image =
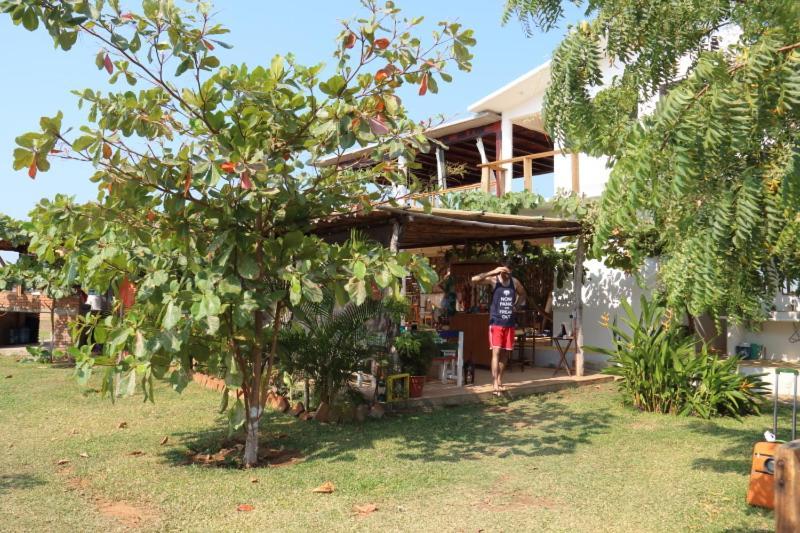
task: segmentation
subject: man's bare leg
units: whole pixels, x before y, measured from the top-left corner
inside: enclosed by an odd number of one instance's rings
[[[503,391],[507,390],[502,386],[502,379],[504,371],[506,364],[507,358],[510,354],[510,351],[506,350],[498,350],[498,368],[496,382],[496,390]]]
[[[493,391],[498,391],[499,387],[500,365],[500,355],[501,349],[498,347],[492,347],[492,352],[491,369],[493,381]]]

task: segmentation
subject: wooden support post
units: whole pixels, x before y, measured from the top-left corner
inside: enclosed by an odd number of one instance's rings
[[[580,193],[579,165],[579,155],[573,152],[571,155],[572,179],[572,190],[575,194]]]
[[[445,152],[441,147],[437,147],[436,150],[437,173],[438,185],[439,191],[444,191],[447,187],[446,179],[447,175],[446,168]],[[441,200],[439,195],[437,195],[434,204],[437,208],[441,206]]]
[[[584,361],[583,338],[582,324],[583,316],[583,301],[582,297],[583,281],[583,265],[585,253],[584,250],[585,245],[583,236],[579,235],[577,240],[576,251],[573,288],[575,295],[575,309],[573,333],[575,340],[575,358],[574,363],[576,376],[584,376]]]
[[[523,170],[524,186],[524,190],[527,191],[532,192],[532,168],[533,160],[527,158],[523,160]]]
[[[505,169],[501,167],[495,167],[494,171],[496,179],[496,185],[495,192],[498,197],[501,197],[505,191],[504,187],[505,179]]]
[[[775,505],[776,533],[792,533],[800,531],[800,440],[795,440],[777,447],[775,461]]]
[[[437,172],[437,176],[439,188],[443,190],[447,188],[447,184],[446,180],[447,176],[446,161],[445,151],[440,147],[436,147]]]
[[[456,380],[458,387],[464,387],[463,374],[463,370],[464,356],[463,352],[464,340],[464,332],[459,330],[458,337],[457,360],[456,370],[457,374]]]
[[[498,166],[495,167],[496,191],[496,195],[499,197],[503,195],[505,191],[505,168]],[[503,133],[502,128],[495,133],[495,159],[498,160],[502,158]]]
[[[493,172],[488,166],[481,167],[481,188],[482,192],[488,193],[490,189],[490,177]],[[486,155],[483,139],[479,137],[476,140],[476,144],[479,152],[482,164],[488,163],[488,159]]]

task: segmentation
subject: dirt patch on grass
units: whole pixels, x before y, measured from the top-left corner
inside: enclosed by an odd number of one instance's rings
[[[488,496],[475,504],[479,509],[494,512],[498,512],[517,511],[527,509],[553,509],[561,506],[555,500],[544,497],[537,497],[519,492],[509,494]]]
[[[149,530],[158,519],[158,514],[154,509],[141,505],[137,505],[124,501],[114,501],[92,493],[90,480],[82,477],[72,476],[67,478],[65,482],[69,490],[75,491],[83,498],[91,502],[100,514],[114,520],[126,528],[133,529],[147,527]]]
[[[512,478],[509,474],[505,474],[498,477],[485,497],[474,503],[477,508],[492,512],[496,512],[517,511],[527,509],[552,509],[561,507],[558,501],[551,498],[531,495],[521,490],[508,488]]]
[[[629,424],[628,427],[629,429],[637,431],[643,431],[654,430],[659,427],[657,423],[653,421],[639,420],[640,421],[635,421]]]
[[[149,509],[139,506],[135,506],[123,501],[116,502],[104,500],[96,500],[95,505],[100,513],[117,521],[123,525],[130,528],[138,528],[152,523],[157,517],[156,513]]]

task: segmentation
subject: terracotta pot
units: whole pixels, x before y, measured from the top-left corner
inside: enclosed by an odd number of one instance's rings
[[[409,398],[417,398],[421,397],[423,393],[423,389],[426,378],[426,376],[411,376],[409,386]]]

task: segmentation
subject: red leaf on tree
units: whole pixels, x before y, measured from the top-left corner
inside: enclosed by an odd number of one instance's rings
[[[376,72],[375,77],[375,81],[379,83],[385,81],[389,76],[389,74],[386,69],[381,69]]]
[[[102,147],[102,154],[104,158],[109,159],[111,158],[113,153],[110,145],[106,143],[104,143]]]
[[[148,222],[153,222],[156,218],[156,214],[153,210],[147,212],[146,218]]]
[[[125,276],[120,284],[119,291],[119,296],[123,309],[131,308],[135,302],[136,286]]]
[[[356,35],[351,32],[345,37],[344,42],[344,47],[348,49],[350,49],[354,47],[356,40]]]
[[[370,127],[372,132],[377,135],[388,134],[389,130],[385,124],[382,115],[379,115],[374,118],[369,118]]]
[[[381,39],[376,39],[374,42],[375,46],[380,49],[385,49],[389,46],[390,42],[388,39],[384,38],[379,38]]]
[[[129,21],[133,20],[133,16],[132,13],[128,12],[127,12],[120,15],[120,19],[125,21]]]
[[[242,175],[240,184],[243,189],[248,190],[252,189],[253,188],[253,184],[251,180],[249,172],[244,172]]]
[[[38,170],[36,160],[34,159],[29,167],[28,171],[28,175],[31,179],[35,179]]]
[[[422,77],[420,85],[419,93],[418,94],[423,97],[426,93],[428,88],[428,73],[424,73]]]
[[[113,73],[113,64],[108,54],[106,54],[104,60],[104,66],[109,75]]]
[[[213,44],[211,42],[207,40],[204,40],[202,41],[204,45],[209,51],[213,51],[215,48]]]
[[[58,154],[62,152],[61,150],[57,149],[52,149],[48,152],[51,154]]]
[[[190,171],[187,171],[184,182],[184,197],[188,197],[189,191],[191,184],[192,175]]]
[[[253,506],[249,504],[241,504],[237,507],[237,511],[242,512],[249,512],[254,510]]]
[[[234,173],[235,171],[235,164],[231,162],[226,162],[220,165],[221,170],[227,173]]]

